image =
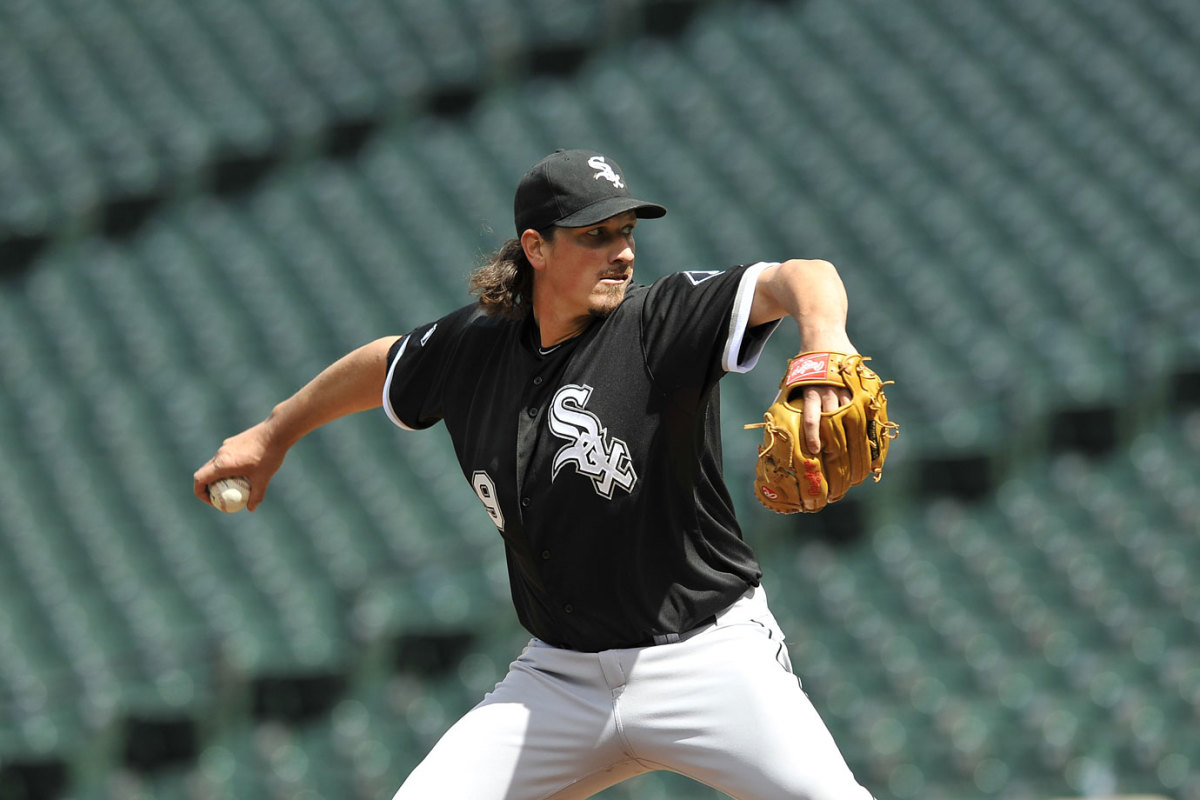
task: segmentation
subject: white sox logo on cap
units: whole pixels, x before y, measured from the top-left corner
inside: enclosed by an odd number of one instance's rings
[[[561,468],[568,464],[574,464],[578,473],[592,479],[597,495],[611,499],[617,486],[630,493],[638,479],[630,459],[628,446],[623,440],[608,437],[607,431],[596,415],[584,408],[593,390],[592,386],[568,384],[557,390],[550,407],[548,425],[551,433],[569,442],[556,453],[552,466],[552,481],[556,478]]]
[[[623,172],[615,160],[600,153],[589,150],[558,150],[533,166],[520,181],[514,199],[514,219],[517,236],[529,229],[541,231],[551,226],[582,227],[595,224],[619,214],[631,211],[639,218],[658,218],[667,212],[663,206],[630,197]]]
[[[611,165],[607,163],[604,156],[594,156],[588,159],[588,165],[597,170],[594,179],[598,179],[602,178],[609,181],[617,188],[624,188],[624,184],[621,178],[615,171]]]

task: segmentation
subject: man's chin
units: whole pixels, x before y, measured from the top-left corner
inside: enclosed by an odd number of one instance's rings
[[[595,292],[588,312],[595,318],[604,319],[611,315],[620,305],[624,299],[626,286],[622,285],[609,288],[602,292]]]

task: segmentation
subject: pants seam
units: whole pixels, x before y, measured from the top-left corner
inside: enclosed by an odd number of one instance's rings
[[[561,795],[561,793],[583,782],[594,775],[599,774],[623,764],[630,763],[635,763],[641,766],[646,766],[646,763],[634,757],[630,757],[624,760],[614,762],[605,766],[580,775],[556,789],[549,794],[541,796],[538,800],[553,800]],[[660,767],[646,767],[650,769],[662,768]]]
[[[621,687],[612,691],[613,699],[612,706],[614,726],[615,731],[621,743],[623,752],[634,762],[645,765],[641,758],[636,754],[636,750],[627,736],[624,727],[619,706],[619,702],[623,693],[624,687]]]

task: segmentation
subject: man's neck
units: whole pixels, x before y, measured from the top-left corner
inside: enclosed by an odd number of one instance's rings
[[[561,344],[583,333],[591,324],[594,320],[590,315],[572,324],[568,323],[546,326],[535,313],[533,319],[535,342],[541,351],[547,352]]]
[[[535,302],[532,315],[538,345],[544,349],[554,347],[583,333],[594,322],[594,317],[588,313],[582,316],[558,316],[544,309],[539,310]]]

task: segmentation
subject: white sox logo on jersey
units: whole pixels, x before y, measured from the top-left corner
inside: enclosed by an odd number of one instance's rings
[[[628,446],[623,440],[608,437],[607,431],[596,415],[584,408],[593,390],[591,386],[569,384],[559,389],[553,398],[549,412],[548,425],[551,433],[569,442],[556,453],[552,466],[552,481],[556,478],[560,469],[567,464],[574,464],[578,473],[592,479],[596,493],[611,500],[616,486],[630,493],[638,479],[630,459]]]
[[[588,165],[597,170],[594,179],[598,179],[602,178],[611,182],[617,188],[623,188],[624,186],[620,176],[616,173],[612,166],[608,164],[603,156],[594,156],[588,159]]]

